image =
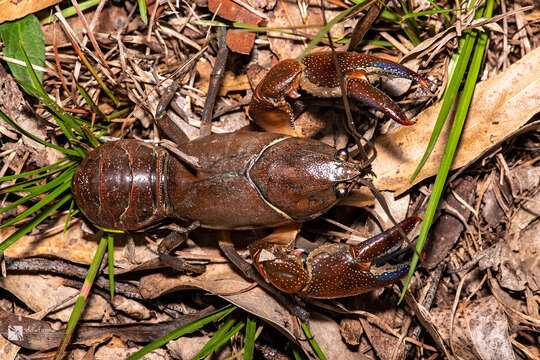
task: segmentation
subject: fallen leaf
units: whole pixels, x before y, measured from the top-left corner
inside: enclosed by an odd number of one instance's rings
[[[219,90],[218,95],[221,96],[225,96],[229,92],[234,91],[238,91],[250,89],[250,85],[248,80],[247,75],[243,74],[238,75],[230,71],[225,71]],[[212,67],[205,59],[201,59],[203,60],[197,62],[196,69],[199,74],[199,79],[197,83],[196,82],[196,87],[206,93],[208,90],[209,85],[210,75],[212,71]]]
[[[489,147],[495,144],[522,126],[534,115],[540,111],[540,46],[501,73],[488,80],[478,83],[472,100],[470,109],[452,167],[455,169],[467,164]],[[378,156],[373,165],[373,171],[378,176],[373,183],[378,190],[395,190],[399,194],[428,177],[435,175],[438,170],[451,125],[448,121],[430,158],[412,184],[407,182],[423,154],[428,142],[441,105],[439,102],[416,117],[417,124],[411,127],[403,127],[390,134],[379,137],[375,140]]]
[[[35,275],[15,274],[11,273],[6,277],[0,278],[0,287],[14,295],[31,309],[36,312],[55,307],[61,305],[70,298],[75,298],[79,295],[80,291],[76,289],[62,285],[64,279],[61,277],[46,275]],[[110,306],[106,300],[98,295],[94,294],[89,299],[81,319],[86,320],[102,320],[105,311],[112,312]],[[58,310],[53,312],[48,315],[49,318],[55,319],[67,322],[73,309],[73,305],[66,307],[62,307]]]
[[[453,341],[455,348],[456,355],[464,359],[478,360],[489,359],[503,359],[510,360],[515,358],[508,332],[509,325],[505,314],[502,308],[499,304],[491,295],[459,306],[456,313],[453,328]],[[448,344],[450,342],[451,308],[436,308],[431,311],[431,317],[437,328]]]
[[[113,6],[107,6],[101,11],[100,15],[92,28],[95,33],[110,34],[114,33],[121,29],[129,23],[129,19],[124,8]],[[71,43],[60,26],[56,23],[52,23],[42,26],[43,32],[45,36],[45,45],[52,45],[55,36],[57,41],[56,45],[59,47],[67,45],[71,45]],[[82,21],[79,16],[73,16],[65,19],[80,40],[86,32]],[[92,19],[95,14],[95,11],[85,11],[84,15],[88,23],[91,23]]]
[[[208,0],[208,6],[209,10],[221,17],[234,22],[255,26],[258,26],[262,19],[252,12],[230,0]],[[233,29],[228,29],[226,41],[228,46],[231,51],[245,54],[249,54],[252,50],[256,35],[256,33]]]
[[[27,0],[11,1],[5,0],[0,2],[0,24],[6,21],[11,21],[16,20],[30,14],[37,12],[41,10],[52,6],[60,2],[60,0]]]

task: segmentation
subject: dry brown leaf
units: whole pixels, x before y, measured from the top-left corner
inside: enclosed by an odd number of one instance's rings
[[[198,276],[184,275],[169,271],[148,275],[141,278],[140,287],[140,292],[143,297],[152,299],[171,292],[186,289],[199,288],[216,294],[236,292],[248,288],[251,284],[244,279],[240,274],[233,270],[229,264],[209,264],[204,273]],[[251,290],[237,295],[221,296],[229,301],[265,319],[281,328],[292,339],[294,339],[293,321],[289,312],[263,290],[259,288],[255,288]]]
[[[65,224],[65,218],[60,218],[56,224],[51,224],[51,228],[56,228],[56,230],[45,234],[31,235],[24,236],[7,249],[4,254],[8,257],[21,258],[43,255],[54,256],[78,263],[86,264],[90,263],[97,248],[97,243],[84,238],[81,228],[81,222],[78,222],[69,227],[65,233],[63,231],[63,224]],[[5,239],[18,229],[14,227],[9,227],[0,231],[0,237]],[[57,228],[53,225],[61,225]]]
[[[231,71],[225,71],[219,90],[218,95],[221,96],[225,96],[229,92],[234,91],[238,91],[250,89],[250,85],[246,74],[237,75]],[[204,58],[200,61],[196,63],[196,69],[200,76],[199,80],[196,84],[196,87],[206,93],[208,91],[210,76],[212,71],[212,67]]]
[[[473,161],[491,146],[495,146],[522,126],[534,115],[540,111],[540,48],[536,48],[503,72],[490,79],[478,83],[452,167],[454,169],[467,165]],[[377,176],[374,180],[375,187],[379,190],[393,190],[400,194],[421,181],[436,174],[439,168],[440,162],[451,126],[451,122],[447,121],[433,152],[412,185],[409,180],[425,151],[442,103],[437,103],[421,113],[416,118],[416,125],[400,128],[389,134],[378,137],[374,142],[378,155],[373,164],[373,171]],[[373,199],[365,190],[356,191],[343,204],[364,206],[370,203],[365,201],[366,197]]]
[[[7,21],[11,21],[19,19],[25,16],[54,5],[60,2],[60,0],[21,0],[17,1],[7,0],[0,0],[0,23]]]
[[[73,221],[64,233],[65,215],[50,223],[47,232],[24,236],[8,248],[5,252],[6,257],[21,258],[40,256],[55,257],[81,264],[90,264],[94,256],[97,249],[97,243],[91,234],[84,233],[82,229],[82,221]],[[122,269],[131,268],[134,262],[141,263],[156,258],[156,254],[151,251],[146,245],[144,241],[136,241],[134,259],[130,259],[128,251],[126,250],[127,236],[115,233],[115,248],[114,252],[115,260],[115,266]],[[0,230],[0,238],[5,239],[16,230],[15,226]]]
[[[79,290],[69,287],[63,285],[64,278],[47,275],[37,275],[9,274],[9,276],[0,279],[0,286],[15,296],[35,312],[40,311],[60,305],[70,297],[75,297],[79,294]],[[103,318],[105,311],[112,312],[111,308],[107,301],[98,295],[90,297],[81,319],[88,320],[100,320]],[[67,323],[74,306],[70,306],[49,314],[50,318],[57,319]]]
[[[259,16],[248,10],[244,7],[230,0],[208,0],[208,6],[209,10],[221,17],[231,21],[254,26],[258,26],[260,21],[262,20]],[[256,32],[249,32],[233,29],[227,29],[226,41],[227,45],[231,51],[249,55],[253,47],[256,35]]]
[[[489,296],[460,306],[457,311],[454,322],[453,339],[454,347],[456,354],[463,359],[468,359],[472,360],[481,359],[516,359],[513,351],[508,332],[509,325],[505,314],[502,308],[493,297]],[[432,320],[448,344],[450,338],[451,310],[447,308],[436,308],[431,311]]]
[[[478,84],[472,100],[470,110],[452,168],[456,169],[470,162],[485,150],[524,125],[531,117],[540,111],[540,48],[537,48],[505,71],[492,78]],[[440,103],[421,113],[416,119],[417,125],[407,128],[403,127],[388,135],[379,137],[374,143],[379,154],[372,167],[378,177],[374,182],[375,187],[381,190],[395,190],[400,194],[413,185],[437,173],[443,153],[446,139],[449,133],[451,122],[447,123],[430,158],[412,185],[408,181],[423,154],[428,142],[440,108]]]

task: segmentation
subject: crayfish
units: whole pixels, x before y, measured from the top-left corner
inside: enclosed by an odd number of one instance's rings
[[[90,221],[101,228],[127,231],[142,230],[166,218],[174,218],[211,229],[234,230],[273,227],[312,220],[329,210],[349,193],[369,171],[358,161],[350,158],[346,150],[337,150],[317,140],[264,132],[239,132],[210,135],[177,145],[176,152],[138,140],[120,140],[104,144],[89,153],[74,174],[72,188],[79,208]],[[409,232],[420,219],[412,217],[391,229],[358,245],[334,244],[322,246],[308,253],[295,247],[294,242],[276,243],[263,239],[250,245],[253,263],[264,279],[282,291],[318,298],[334,298],[354,295],[387,285],[404,275],[410,268],[405,264],[384,268],[371,265],[379,256],[391,250],[405,233]],[[297,97],[299,87],[322,96],[334,96],[340,88],[330,52],[307,55],[301,63],[286,59],[273,67],[256,89],[249,111],[255,119],[273,122],[285,120],[292,123],[294,119],[287,97]],[[378,108],[395,120],[407,125],[411,123],[393,101],[366,81],[365,74],[378,73],[409,78],[427,86],[425,81],[416,73],[395,63],[370,56],[342,52],[337,54],[339,67],[346,76],[346,91],[354,98]],[[180,129],[161,126],[158,118],[158,126],[172,139],[180,139]]]

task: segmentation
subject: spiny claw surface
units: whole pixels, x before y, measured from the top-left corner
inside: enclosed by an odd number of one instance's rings
[[[316,298],[336,298],[356,295],[362,293],[391,284],[406,274],[409,269],[409,265],[405,264],[383,267],[376,267],[371,264],[378,257],[386,253],[398,243],[401,237],[398,227],[394,227],[358,245],[332,244],[324,245],[314,250],[305,258],[300,257],[300,251],[294,248],[293,244],[270,244],[260,241],[251,245],[250,250],[254,264],[265,279],[284,292],[301,294],[305,296]],[[418,217],[410,217],[399,224],[405,233],[409,233],[420,220]]]
[[[341,95],[339,76],[334,61],[334,55],[330,52],[320,52],[310,54],[304,57],[301,63],[291,59],[282,61],[273,67],[259,84],[255,90],[249,109],[249,113],[252,119],[267,131],[276,131],[283,128],[283,124],[294,123],[294,116],[289,99],[299,97],[298,89],[301,89],[313,95],[320,97],[336,97]],[[429,89],[428,83],[417,73],[397,63],[369,55],[352,52],[336,52],[337,65],[345,80],[345,89],[348,95],[364,105],[376,108],[394,120],[404,125],[409,125],[413,124],[392,99],[369,83],[367,76],[373,74],[410,79]]]

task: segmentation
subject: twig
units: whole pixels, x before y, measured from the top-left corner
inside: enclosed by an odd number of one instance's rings
[[[209,86],[203,111],[201,117],[201,121],[200,136],[206,136],[211,134],[211,128],[212,114],[216,98],[224,73],[224,71],[228,56],[228,48],[226,44],[226,34],[224,28],[217,28],[218,40],[218,46],[219,48],[212,73],[210,77]]]

